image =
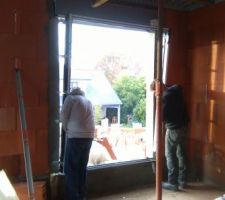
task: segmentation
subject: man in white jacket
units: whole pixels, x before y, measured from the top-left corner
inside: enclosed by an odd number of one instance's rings
[[[87,165],[91,146],[94,135],[95,128],[94,119],[93,108],[91,103],[85,96],[84,92],[79,88],[75,88],[65,99],[60,115],[60,119],[62,123],[63,129],[65,130],[67,138],[66,145],[65,157],[64,162],[64,170],[66,181],[66,191],[68,200],[84,200],[86,197],[86,183]]]

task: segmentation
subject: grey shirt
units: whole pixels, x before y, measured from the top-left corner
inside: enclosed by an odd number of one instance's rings
[[[68,138],[93,138],[94,136],[95,127],[94,120],[93,108],[91,102],[83,96],[81,95],[68,95],[65,100],[60,114],[60,119],[62,123],[63,128],[66,132]]]

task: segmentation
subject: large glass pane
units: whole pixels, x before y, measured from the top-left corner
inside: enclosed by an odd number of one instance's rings
[[[84,24],[80,23],[73,23],[72,30],[72,45],[71,88],[78,86],[84,90],[88,99],[92,101],[95,111],[96,130],[97,130],[90,154],[89,165],[94,165],[150,158],[153,154],[153,95],[149,90],[149,86],[154,76],[154,33],[148,32],[147,31],[105,26],[98,26],[95,24]]]

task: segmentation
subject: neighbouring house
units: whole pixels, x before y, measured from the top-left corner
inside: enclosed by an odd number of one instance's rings
[[[109,119],[109,123],[120,123],[120,108],[122,103],[112,86],[106,77],[103,72],[94,70],[81,70],[72,68],[71,73],[70,88],[76,87],[80,87],[85,93],[87,98],[91,101],[94,106],[100,106],[101,110],[101,118],[107,118]],[[60,84],[62,84],[64,80],[60,79]],[[62,105],[62,95],[61,98],[60,104]],[[113,115],[111,114],[114,113]]]

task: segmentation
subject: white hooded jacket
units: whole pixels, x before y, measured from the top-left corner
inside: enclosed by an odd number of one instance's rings
[[[62,109],[60,115],[60,119],[62,123],[63,128],[66,132],[68,138],[93,138],[94,136],[95,127],[94,120],[93,108],[91,102],[82,95],[80,94],[71,94],[66,97],[66,98],[62,107]]]

